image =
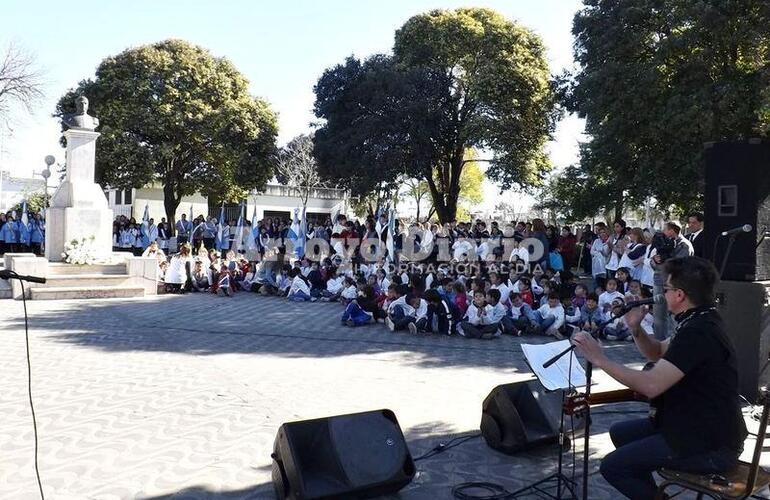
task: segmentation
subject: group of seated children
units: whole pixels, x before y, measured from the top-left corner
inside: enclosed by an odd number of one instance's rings
[[[230,295],[235,289],[285,297],[292,301],[340,302],[345,307],[340,321],[347,326],[355,327],[382,321],[392,331],[424,332],[451,335],[456,333],[468,338],[491,339],[503,335],[546,335],[562,339],[581,329],[610,340],[631,339],[629,328],[622,317],[613,319],[613,315],[626,301],[649,297],[651,291],[630,277],[630,273],[623,268],[591,293],[585,284],[577,283],[571,271],[554,272],[549,270],[518,274],[514,269],[506,273],[496,269],[467,267],[463,272],[455,272],[447,266],[431,271],[420,265],[411,266],[410,273],[403,269],[391,273],[383,262],[342,267],[340,260],[325,259],[322,263],[302,259],[289,266],[267,258],[253,266],[244,259],[238,259],[228,253],[226,260],[220,260],[216,252],[210,252],[207,259],[195,260],[192,274],[192,290]],[[652,315],[648,314],[641,326],[652,334]]]

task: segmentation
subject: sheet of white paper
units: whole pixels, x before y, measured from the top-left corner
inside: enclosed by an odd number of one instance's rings
[[[574,387],[581,387],[586,385],[586,377],[583,369],[573,351],[563,356],[556,362],[547,368],[543,368],[543,364],[555,355],[562,352],[570,346],[569,339],[545,344],[522,344],[521,348],[529,365],[546,390],[569,389],[570,383]],[[570,376],[570,357],[572,370]]]

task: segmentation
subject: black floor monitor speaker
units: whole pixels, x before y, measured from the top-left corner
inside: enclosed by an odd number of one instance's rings
[[[494,449],[507,454],[511,454],[545,444],[553,443],[557,441],[562,408],[563,390],[547,392],[537,380],[496,386],[484,401],[482,406],[481,433],[487,444]],[[584,420],[580,417],[573,417],[573,421],[576,431],[584,429]],[[568,417],[565,421],[565,428],[569,430],[570,420]]]
[[[718,270],[728,249],[730,236],[721,236],[722,232],[746,225],[751,225],[751,231],[737,233],[729,253],[722,278],[726,280],[741,281],[770,280],[770,236],[757,245],[763,235],[770,231],[770,143],[757,140],[740,142],[707,144],[704,152],[705,168],[705,200],[704,227],[705,257],[713,258]]]
[[[274,444],[272,478],[276,496],[280,500],[303,500],[368,498],[397,492],[411,481],[415,474],[415,467],[396,417],[392,411],[384,409],[374,411],[286,423],[279,428]]]

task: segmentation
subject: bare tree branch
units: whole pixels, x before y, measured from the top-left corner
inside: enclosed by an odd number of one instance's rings
[[[276,163],[276,173],[279,180],[296,189],[305,208],[312,190],[323,185],[313,153],[313,142],[311,137],[307,135],[298,135],[279,151]]]
[[[0,120],[8,122],[13,104],[24,106],[28,112],[32,112],[35,104],[44,96],[42,89],[44,84],[42,71],[37,67],[35,57],[14,43],[10,43],[4,53],[0,57]]]

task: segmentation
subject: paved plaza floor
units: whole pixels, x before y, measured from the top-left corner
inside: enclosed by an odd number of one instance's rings
[[[520,349],[521,339],[507,337],[489,341],[389,332],[382,324],[352,329],[339,325],[340,304],[298,303],[242,293],[230,298],[207,295],[163,296],[132,300],[37,301],[29,303],[33,391],[40,442],[40,471],[47,499],[273,499],[270,473],[272,444],[280,423],[382,408],[395,411],[414,457],[457,435],[478,431],[482,401],[494,386],[531,378]],[[0,498],[17,500],[38,498],[33,463],[33,430],[27,398],[22,302],[0,300],[0,417]],[[451,499],[451,485],[466,481],[492,481],[513,490],[555,471],[555,452],[550,446],[510,457],[489,449],[479,437],[418,464],[415,480],[392,499]],[[599,458],[612,449],[606,430],[612,422],[630,416],[596,412],[591,444],[591,498],[618,498],[597,472]],[[611,357],[639,367],[642,361],[631,344],[617,343],[609,348]],[[643,412],[644,405],[632,403],[611,408]],[[599,389],[611,388],[606,376],[598,373]]]

